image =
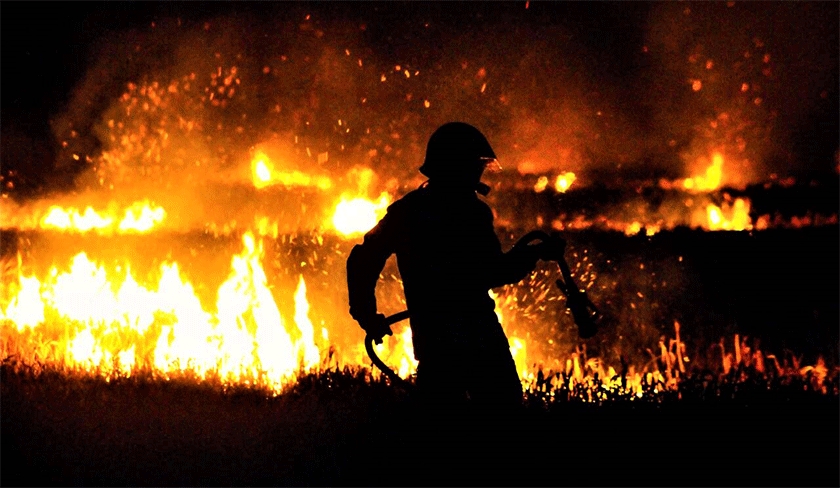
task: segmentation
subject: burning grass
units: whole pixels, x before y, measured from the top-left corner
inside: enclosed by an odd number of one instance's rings
[[[585,346],[579,347],[566,360],[566,369],[557,371],[539,366],[522,373],[524,400],[528,405],[549,408],[558,403],[587,403],[596,404],[632,402],[643,403],[666,403],[675,401],[738,400],[739,395],[762,390],[779,396],[796,392],[806,395],[833,397],[840,395],[840,365],[829,366],[820,355],[814,365],[803,364],[801,358],[790,353],[780,358],[751,347],[736,334],[730,351],[723,339],[709,351],[697,366],[689,365],[685,342],[680,342],[678,328],[676,338],[659,342],[659,353],[641,368],[630,365],[622,358],[618,371],[601,357],[587,355]],[[258,370],[253,378],[231,378],[218,369],[201,372],[189,368],[162,370],[150,366],[126,368],[121,365],[119,357],[112,357],[113,364],[100,364],[96,366],[40,360],[36,351],[34,356],[23,358],[18,355],[6,356],[2,366],[14,374],[34,378],[60,375],[84,383],[100,381],[110,384],[148,384],[153,383],[191,385],[196,388],[224,395],[245,395],[265,399],[297,393],[315,385],[332,389],[334,381],[359,381],[369,384],[389,384],[389,380],[371,365],[341,364],[329,356],[318,366],[301,366],[281,388],[265,379],[268,371]],[[405,378],[413,388],[412,375]],[[8,334],[3,342],[10,341]]]
[[[171,235],[78,238],[30,233],[17,234],[18,256],[3,262],[2,353],[28,365],[39,363],[67,371],[84,370],[103,377],[149,374],[162,379],[189,375],[221,384],[264,388],[278,394],[303,373],[332,370],[341,365],[360,367],[369,364],[361,344],[359,331],[346,314],[346,298],[342,298],[343,264],[352,241],[324,234],[298,234],[273,240],[246,232],[239,241],[219,237]],[[836,372],[836,350],[826,347],[837,334],[828,329],[837,301],[818,279],[837,254],[827,245],[837,229],[814,229],[795,233],[717,234],[698,231],[665,233],[643,238],[599,233],[567,234],[576,280],[586,288],[606,317],[597,339],[580,344],[560,293],[552,285],[558,271],[543,266],[519,285],[498,290],[493,295],[524,385],[552,402],[555,394],[566,397],[585,383],[595,402],[605,395],[636,396],[675,391],[686,377],[706,370],[717,376],[748,368],[767,377],[782,378],[811,375],[807,382],[819,390]],[[414,368],[409,329],[402,323],[379,354],[405,378]],[[381,310],[396,311],[405,307],[393,264],[384,271],[379,291]],[[767,289],[768,259],[778,262],[776,287]],[[793,326],[772,322],[780,317],[809,320]],[[770,306],[744,298],[759,289]],[[737,329],[725,323],[732,320],[742,321]]]

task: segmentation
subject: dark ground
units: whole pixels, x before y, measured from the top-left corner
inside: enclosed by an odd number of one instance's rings
[[[212,388],[130,379],[109,383],[99,380],[67,379],[51,372],[36,377],[2,367],[2,486],[55,486],[394,485],[707,486],[839,486],[838,399],[791,388],[769,391],[744,387],[735,399],[673,400],[662,403],[556,404],[552,409],[530,407],[514,422],[431,425],[413,411],[411,398],[381,383],[367,383],[357,372],[305,379],[295,392],[270,400],[251,392],[221,394]]]

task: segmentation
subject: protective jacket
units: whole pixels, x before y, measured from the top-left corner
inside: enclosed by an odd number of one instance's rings
[[[410,317],[415,356],[422,370],[424,363],[489,348],[509,355],[507,340],[495,313],[495,303],[488,293],[490,289],[520,281],[534,268],[538,257],[535,251],[525,246],[504,253],[494,230],[492,210],[472,191],[454,191],[428,183],[389,206],[387,213],[351,252],[347,262],[350,313],[358,322],[377,313],[375,286],[386,261],[392,253],[396,255]]]

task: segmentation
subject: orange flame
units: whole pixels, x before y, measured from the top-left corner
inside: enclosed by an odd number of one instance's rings
[[[732,230],[736,231],[749,230],[753,228],[752,221],[749,215],[750,209],[750,204],[748,199],[744,198],[736,198],[731,205],[724,203],[721,208],[713,204],[708,204],[706,208],[707,220],[707,228],[710,230]]]
[[[297,170],[289,171],[281,171],[276,168],[264,151],[256,151],[251,163],[252,182],[257,189],[262,189],[276,184],[280,184],[287,187],[312,187],[322,190],[329,190],[332,186],[332,182],[330,178],[324,176],[310,175]]]
[[[40,360],[68,367],[109,374],[116,371],[129,375],[135,367],[150,368],[163,376],[189,371],[204,379],[213,374],[224,381],[262,385],[277,393],[300,371],[317,367],[320,357],[308,311],[305,281],[300,277],[295,295],[295,326],[289,326],[280,313],[261,264],[262,246],[249,231],[242,236],[243,252],[232,257],[230,275],[218,289],[215,313],[204,309],[191,283],[182,277],[177,263],[160,264],[160,277],[156,286],[147,287],[138,283],[128,266],[121,272],[90,260],[83,251],[72,259],[69,272],[53,267],[45,280],[19,273],[18,284],[7,287],[13,294],[0,318],[3,328],[12,327],[19,332],[31,331],[30,340],[52,343],[52,351]],[[39,351],[36,345],[30,343],[29,351]]]
[[[74,207],[66,208],[56,205],[51,206],[47,212],[40,220],[40,227],[44,229],[54,229],[71,232],[86,233],[94,230],[100,233],[146,233],[165,220],[166,210],[147,201],[137,201],[122,212],[122,218],[118,220],[119,212],[98,212],[88,205],[82,213]]]
[[[712,157],[712,163],[705,171],[705,175],[687,178],[683,182],[683,186],[686,190],[695,191],[710,191],[715,190],[720,187],[722,180],[723,157],[721,153],[715,152]]]
[[[162,207],[152,205],[147,202],[136,202],[125,211],[125,216],[120,222],[118,228],[120,232],[148,232],[156,225],[164,220],[166,213]]]
[[[557,192],[563,193],[567,191],[576,179],[576,175],[572,172],[567,172],[557,176],[555,183],[555,188]]]
[[[558,193],[565,193],[576,180],[576,175],[572,172],[566,172],[556,176],[553,187]],[[543,175],[539,177],[534,186],[534,190],[537,194],[543,192],[548,186],[549,182],[549,178]]]

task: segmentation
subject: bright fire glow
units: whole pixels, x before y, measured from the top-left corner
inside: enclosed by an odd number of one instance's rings
[[[66,210],[58,206],[52,206],[46,215],[42,218],[41,222],[42,228],[54,228],[64,230],[74,230],[80,232],[87,232],[93,229],[105,229],[113,225],[114,220],[110,217],[102,216],[89,205],[82,214],[76,208],[71,208]]]
[[[752,221],[749,215],[750,209],[749,199],[743,198],[736,198],[732,204],[725,203],[720,207],[713,204],[707,205],[706,210],[708,226],[708,230],[732,230],[736,231],[749,230],[753,228]]]
[[[157,206],[153,206],[147,202],[135,202],[131,207],[126,210],[125,216],[117,228],[122,232],[128,232],[132,231],[143,232],[148,232],[157,224],[163,221],[166,215],[165,210],[161,207]]]
[[[52,267],[45,279],[19,274],[17,283],[9,283],[8,290],[13,294],[1,316],[3,328],[12,327],[30,340],[51,345],[46,349],[32,345],[26,348],[40,361],[107,374],[116,371],[129,375],[134,367],[149,368],[165,377],[173,373],[189,371],[203,378],[213,376],[228,382],[259,384],[277,392],[300,371],[318,367],[321,352],[315,343],[314,330],[310,320],[305,281],[300,277],[295,295],[294,326],[281,316],[260,261],[264,246],[249,232],[242,237],[243,251],[232,257],[229,276],[218,289],[215,310],[205,310],[195,293],[194,286],[182,276],[178,264],[169,262],[160,265],[158,284],[148,287],[136,281],[129,266],[110,268],[89,259],[86,253],[79,253],[72,259],[68,271]]]
[[[527,367],[528,365],[526,355],[526,343],[514,335],[509,329],[504,314],[504,309],[508,304],[500,296],[490,289],[489,294],[494,301],[495,305],[494,310],[498,320],[505,330],[508,336],[509,348],[515,364],[517,371],[521,378],[526,378],[528,372]]]
[[[109,212],[98,212],[88,205],[82,213],[74,207],[66,208],[56,205],[51,206],[47,212],[40,220],[40,226],[44,229],[54,229],[71,232],[84,233],[95,230],[100,233],[144,233],[150,231],[164,220],[166,216],[166,210],[147,201],[139,201],[134,203],[122,212],[115,211]],[[118,215],[123,216],[118,219]]]
[[[562,193],[566,192],[570,187],[576,178],[575,174],[572,172],[567,172],[557,175],[557,176],[554,182],[554,188],[557,192]],[[545,191],[549,183],[549,178],[543,175],[538,178],[534,186],[534,192],[539,193]]]
[[[567,172],[557,176],[555,183],[555,188],[557,192],[563,193],[567,191],[574,182],[576,178],[575,174],[572,172]]]
[[[335,229],[342,235],[347,236],[362,234],[373,228],[379,220],[385,215],[387,208],[391,201],[390,196],[384,191],[375,202],[362,197],[352,198],[342,197],[341,201],[337,204],[333,215],[332,222]]]
[[[257,151],[254,156],[251,162],[251,168],[252,182],[257,189],[262,189],[277,184],[287,187],[312,187],[322,190],[327,190],[332,187],[332,183],[331,179],[325,176],[311,175],[297,170],[289,171],[284,171],[278,170],[266,154],[261,151]]]
[[[697,191],[710,191],[718,189],[720,187],[722,180],[723,156],[719,153],[715,152],[712,157],[712,164],[706,170],[704,175],[684,179],[683,186],[686,190]]]
[[[299,350],[295,353],[295,357],[301,357],[305,365],[314,365],[318,363],[320,358],[320,353],[318,348],[315,344],[314,328],[309,316],[310,307],[306,295],[306,284],[302,275],[299,278],[297,289],[294,296],[295,310],[295,322],[301,334],[301,340],[297,344]]]
[[[625,227],[624,231],[625,235],[631,236],[636,235],[644,228],[646,237],[653,236],[661,230],[660,226],[655,224],[643,226],[640,222],[634,221]]]
[[[252,163],[253,165],[253,179],[256,188],[261,189],[270,184],[271,180],[271,171],[268,166],[268,164],[264,158],[257,157]]]

